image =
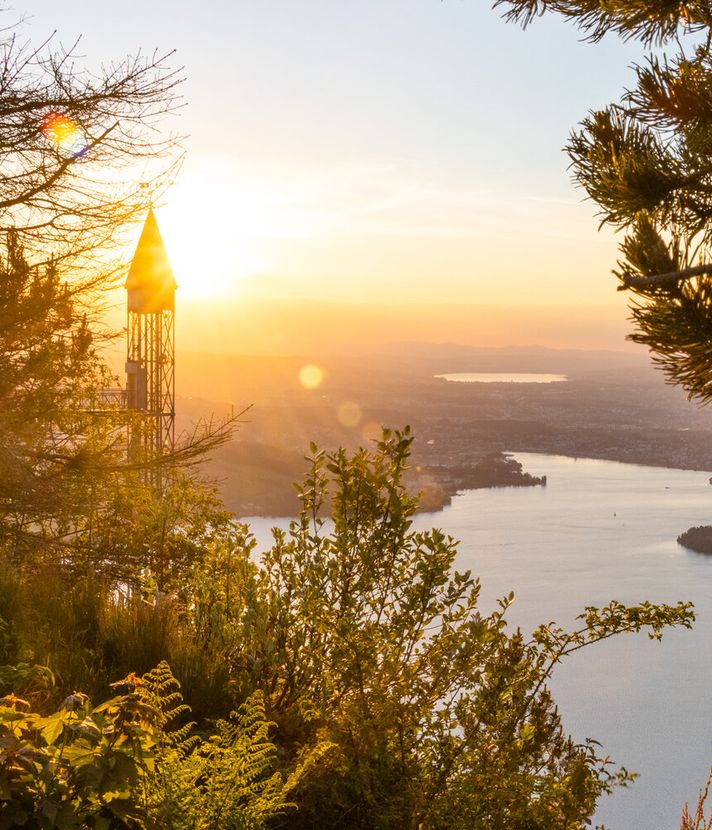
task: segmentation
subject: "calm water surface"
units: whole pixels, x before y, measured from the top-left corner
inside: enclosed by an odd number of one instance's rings
[[[482,608],[494,609],[496,598],[514,589],[517,599],[510,611],[510,623],[527,631],[550,619],[569,626],[586,605],[603,605],[613,599],[632,604],[645,599],[657,602],[695,601],[697,620],[693,631],[669,631],[658,644],[644,635],[625,635],[579,652],[559,667],[553,679],[553,692],[566,727],[577,740],[593,736],[616,763],[641,773],[634,785],[602,801],[595,819],[609,830],[677,830],[684,802],[694,802],[712,763],[712,559],[690,553],[676,543],[677,535],[690,526],[712,522],[712,487],[708,484],[709,474],[533,454],[516,454],[528,473],[548,476],[548,487],[477,490],[461,493],[442,513],[417,516],[417,527],[438,526],[460,541],[457,565],[482,577]],[[269,538],[268,527],[285,520],[255,519],[250,521],[262,545]]]

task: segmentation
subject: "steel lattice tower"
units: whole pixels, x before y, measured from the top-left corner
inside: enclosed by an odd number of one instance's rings
[[[176,283],[153,211],[149,210],[129,271],[125,286],[128,294],[127,320],[126,401],[127,407],[145,415],[131,429],[129,448],[133,460],[149,463],[160,455],[173,450],[175,430],[175,297]]]

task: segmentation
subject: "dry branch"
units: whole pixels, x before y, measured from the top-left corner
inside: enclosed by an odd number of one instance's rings
[[[703,275],[712,274],[712,263],[692,267],[678,271],[654,275],[636,277],[631,275],[625,275],[618,290],[622,291],[632,288],[666,287],[688,279]]]

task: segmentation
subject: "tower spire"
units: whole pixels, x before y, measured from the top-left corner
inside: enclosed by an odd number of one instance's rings
[[[125,285],[128,292],[128,303],[129,311],[148,312],[162,310],[174,310],[174,293],[177,286],[160,231],[152,207],[150,207],[134,254]]]
[[[152,207],[148,212],[125,283],[127,291],[127,407],[146,415],[145,423],[137,425],[130,439],[130,450],[135,460],[147,461],[173,449],[175,424],[175,290],[177,286]]]

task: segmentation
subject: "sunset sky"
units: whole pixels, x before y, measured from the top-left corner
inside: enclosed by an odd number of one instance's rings
[[[112,8],[72,0],[59,4],[45,0],[23,0],[27,35],[37,42],[55,30],[65,46],[82,34],[80,50],[89,66],[132,52],[177,49],[175,63],[185,65],[185,109],[167,126],[188,134],[186,163],[180,178],[156,212],[180,288],[178,318],[183,348],[269,351],[303,347],[325,316],[331,320],[319,336],[440,340],[500,345],[507,343],[625,348],[626,306],[610,274],[617,246],[611,232],[598,233],[593,208],[571,182],[563,147],[569,131],[589,110],[618,98],[631,79],[630,63],[641,57],[640,47],[611,39],[597,46],[581,43],[576,30],[549,18],[538,21],[526,32],[503,22],[487,0],[236,0],[232,2],[125,2]]]

